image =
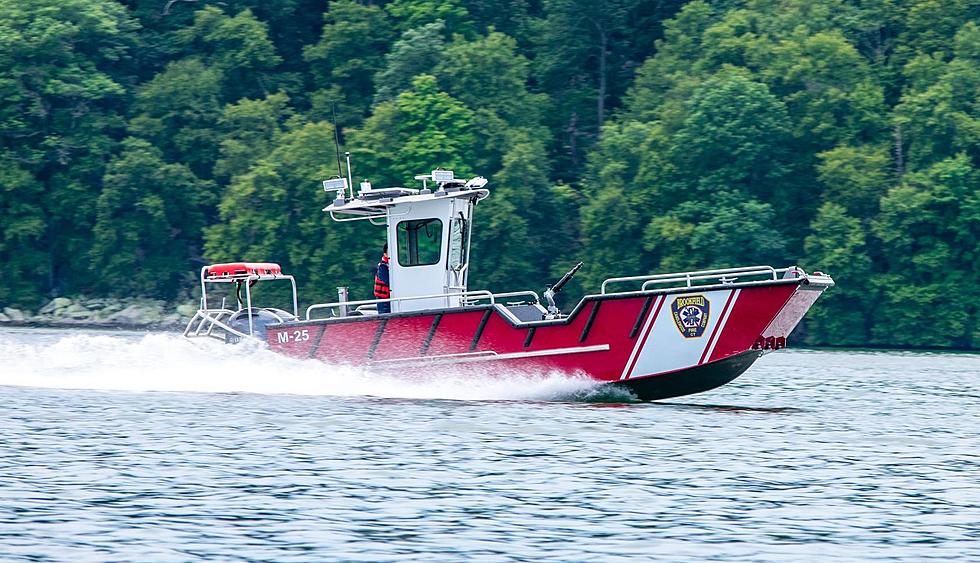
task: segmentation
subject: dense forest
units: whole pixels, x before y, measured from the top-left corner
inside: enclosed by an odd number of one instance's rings
[[[974,0],[335,0],[0,0],[0,306],[38,307],[55,296],[143,296],[194,302],[195,275],[207,261],[276,260],[297,277],[306,300],[331,300],[338,285],[351,285],[354,298],[368,297],[382,234],[368,225],[332,224],[319,210],[330,200],[318,183],[338,173],[334,134],[353,155],[355,180],[368,177],[376,186],[414,185],[413,176],[440,167],[489,178],[493,196],[478,207],[471,288],[540,289],[581,258],[586,264],[567,294],[594,290],[609,276],[754,264],[791,265],[831,273],[838,283],[812,310],[801,336],[810,344],[979,348],[980,338],[980,4]]]

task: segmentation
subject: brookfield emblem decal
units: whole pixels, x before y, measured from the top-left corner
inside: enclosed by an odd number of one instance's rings
[[[676,298],[671,305],[672,316],[678,329],[685,338],[701,337],[708,323],[710,303],[708,299],[702,295],[693,296],[681,296]]]

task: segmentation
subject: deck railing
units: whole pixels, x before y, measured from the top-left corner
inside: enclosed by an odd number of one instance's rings
[[[608,294],[607,288],[611,284],[631,282],[643,282],[640,291],[647,291],[652,286],[665,286],[656,289],[672,289],[690,287],[702,285],[733,284],[738,280],[744,281],[758,281],[762,279],[778,280],[780,275],[797,268],[794,267],[777,269],[770,266],[751,266],[743,267],[648,275],[608,278],[601,284],[601,294]],[[756,278],[750,280],[745,278]]]
[[[224,308],[219,309],[200,309],[191,319],[186,326],[182,336],[189,337],[211,337],[224,340],[224,332],[219,335],[213,334],[216,327],[228,333],[241,337],[247,336],[245,333],[235,329],[228,325],[227,322],[236,311]],[[195,321],[197,324],[195,328]]]
[[[315,304],[308,307],[306,311],[306,320],[313,320],[312,313],[319,310],[339,309],[343,307],[355,307],[374,304],[436,299],[445,299],[449,307],[449,298],[458,297],[467,305],[475,304],[481,301],[487,301],[491,304],[495,304],[498,299],[520,296],[534,297],[535,301],[539,301],[538,294],[532,291],[522,291],[502,293],[492,293],[486,290],[470,291],[395,298],[337,302]]]
[[[764,265],[743,267],[608,278],[602,282],[600,295],[609,294],[608,287],[613,284],[633,282],[642,282],[639,291],[679,289],[708,285],[740,285],[745,283],[779,279],[783,277],[806,275],[800,269],[794,266],[779,269]],[[317,311],[356,307],[360,306],[421,300],[445,299],[448,308],[450,298],[459,298],[463,305],[474,305],[484,300],[493,306],[499,300],[511,297],[528,297],[540,304],[540,296],[534,291],[523,291],[495,293],[485,290],[475,290],[398,298],[332,302],[310,305],[306,311],[306,320],[314,320],[313,314]],[[238,336],[245,336],[245,334],[228,326],[227,319],[235,312],[228,309],[210,309],[202,308],[190,321],[184,331],[185,336],[215,336],[212,331],[218,328]]]

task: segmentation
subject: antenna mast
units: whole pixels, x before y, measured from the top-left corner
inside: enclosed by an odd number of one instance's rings
[[[335,102],[332,102],[333,124],[335,140],[336,157],[338,169],[338,176],[343,176],[343,174],[341,166],[341,162],[339,146],[339,141],[338,124],[336,116],[335,106],[336,106]]]
[[[347,167],[348,176],[348,180],[351,192],[351,198],[354,197],[352,177],[351,168],[351,153],[349,152],[345,152]]]

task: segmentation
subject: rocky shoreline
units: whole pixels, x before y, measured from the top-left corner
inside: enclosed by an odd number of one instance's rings
[[[176,330],[183,329],[187,322],[196,313],[197,307],[188,303],[173,304],[158,300],[146,299],[77,298],[57,297],[35,312],[11,307],[0,306],[0,326],[66,328],[93,328],[149,330]]]

